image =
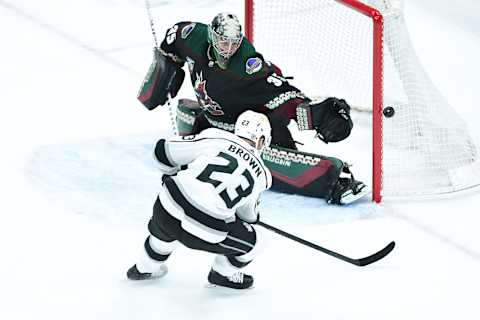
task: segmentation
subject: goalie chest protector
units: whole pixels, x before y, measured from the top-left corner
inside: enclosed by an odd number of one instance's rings
[[[198,102],[210,120],[226,123],[234,124],[237,117],[243,112],[248,109],[264,113],[274,109],[291,99],[305,96],[298,89],[290,85],[277,68],[263,59],[262,55],[256,52],[254,47],[244,38],[239,49],[230,59],[227,69],[222,69],[215,63],[213,50],[208,41],[208,29],[207,24],[184,22],[178,24],[176,39],[169,45],[164,41],[162,45],[162,49],[177,56],[186,62],[190,73],[191,80]]]

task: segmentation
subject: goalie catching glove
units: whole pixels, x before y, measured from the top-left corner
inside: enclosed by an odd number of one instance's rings
[[[298,106],[296,110],[298,127],[301,130],[315,129],[319,138],[326,143],[331,142],[337,142],[343,140],[349,136],[353,127],[353,123],[350,116],[350,107],[345,100],[332,97],[318,103],[307,102]]]

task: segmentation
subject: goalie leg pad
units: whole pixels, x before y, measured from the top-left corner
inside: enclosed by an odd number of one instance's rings
[[[273,181],[271,190],[291,194],[296,194],[323,199],[332,204],[348,204],[368,194],[370,190],[365,184],[350,177],[341,177],[342,172],[346,170],[345,165],[340,159],[303,152],[296,150],[295,144],[288,129],[283,121],[278,122],[269,115],[271,120],[275,141],[270,148],[266,148],[262,154],[263,160],[272,173]],[[180,98],[177,110],[177,126],[181,135],[197,134],[204,127],[211,126],[202,114],[200,107],[196,101]],[[289,148],[283,145],[291,146]]]
[[[318,155],[299,151],[278,146],[273,146],[263,151],[262,156],[265,165],[270,169],[273,179],[272,190],[292,194],[296,194],[318,198],[328,199],[332,190],[337,183],[343,167],[343,162],[337,158]]]
[[[262,152],[262,159],[271,172],[273,179],[272,190],[280,192],[324,199],[330,204],[349,204],[366,195],[371,191],[363,182],[354,179],[348,166],[342,161],[336,158],[313,154],[299,151],[278,146],[272,146]]]

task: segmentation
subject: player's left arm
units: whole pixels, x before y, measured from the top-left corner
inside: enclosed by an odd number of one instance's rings
[[[322,101],[313,101],[302,93],[299,89],[291,85],[288,80],[292,78],[284,76],[280,68],[271,62],[266,62],[267,75],[266,80],[267,85],[265,88],[271,98],[265,105],[268,110],[276,115],[288,120],[295,119],[300,130],[307,130],[312,129],[316,130],[320,139],[326,143],[340,141],[348,137],[353,127],[353,123],[350,116],[350,107],[344,99],[340,99],[333,97],[328,98]]]

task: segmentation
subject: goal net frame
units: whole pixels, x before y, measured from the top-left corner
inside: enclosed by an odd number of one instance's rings
[[[415,52],[403,15],[403,0],[305,0],[296,2],[285,0],[245,0],[245,36],[283,68],[297,77],[296,83],[305,94],[315,100],[332,96],[343,98],[350,104],[356,121],[368,119],[372,153],[371,167],[372,201],[379,203],[384,198],[427,198],[431,196],[446,195],[480,186],[480,149],[477,137],[472,137],[467,124],[456,110],[451,107],[425,71]]]
[[[334,0],[339,3],[349,7],[370,18],[373,24],[373,62],[372,77],[373,81],[372,90],[372,115],[373,123],[372,128],[373,132],[372,179],[372,200],[377,203],[381,202],[382,197],[381,193],[382,173],[382,116],[383,98],[382,94],[383,76],[383,17],[380,11],[376,9],[355,0]],[[245,0],[245,35],[250,42],[254,44],[254,27],[253,23],[254,9],[254,0]]]

